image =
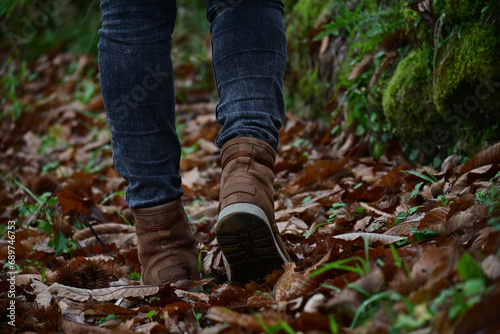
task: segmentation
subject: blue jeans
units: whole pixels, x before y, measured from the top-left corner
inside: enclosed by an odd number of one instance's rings
[[[127,204],[132,208],[150,207],[170,202],[183,194],[179,169],[181,149],[175,126],[175,108],[174,77],[170,53],[172,45],[171,37],[176,17],[176,0],[101,0],[102,18],[102,27],[99,31],[100,40],[98,45],[101,86],[108,121],[112,135],[113,157],[115,168],[129,183],[126,192]],[[286,41],[283,17],[284,3],[280,0],[207,0],[207,17],[210,23],[213,51],[213,64],[219,101],[216,111],[216,117],[222,129],[215,143],[220,147],[229,140],[238,137],[252,137],[265,141],[276,149],[278,145],[278,131],[282,126],[286,115],[282,92],[286,60]]]

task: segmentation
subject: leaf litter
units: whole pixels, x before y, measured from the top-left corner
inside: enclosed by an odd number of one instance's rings
[[[2,122],[0,203],[3,235],[0,241],[0,259],[2,265],[7,263],[10,245],[15,248],[16,275],[15,294],[16,316],[14,332],[160,332],[210,333],[214,332],[265,333],[287,332],[404,333],[421,330],[427,333],[460,333],[491,332],[500,328],[500,263],[499,248],[500,244],[498,191],[500,175],[500,143],[487,148],[461,165],[454,156],[444,162],[440,171],[409,163],[397,142],[390,142],[386,154],[377,160],[367,155],[363,138],[355,137],[351,128],[345,129],[345,137],[330,134],[339,119],[326,126],[320,122],[302,119],[290,112],[281,134],[276,162],[275,197],[276,220],[292,262],[268,275],[262,284],[251,282],[244,287],[228,285],[224,260],[215,238],[215,228],[221,167],[214,141],[220,128],[215,119],[211,95],[185,89],[186,99],[178,102],[179,133],[184,147],[181,171],[184,176],[184,202],[201,249],[200,260],[203,276],[200,281],[153,286],[141,285],[133,217],[124,200],[125,183],[112,167],[110,139],[99,89],[91,100],[78,100],[76,87],[88,71],[96,70],[95,59],[71,54],[42,57],[29,66],[34,72],[44,69],[38,78],[26,84],[20,97],[32,106],[17,119],[5,117]],[[1,332],[10,332],[6,311],[9,301],[8,267],[4,266],[0,288]],[[16,219],[15,241],[10,243],[6,227],[11,219]],[[76,64],[76,71],[67,75],[70,64]]]

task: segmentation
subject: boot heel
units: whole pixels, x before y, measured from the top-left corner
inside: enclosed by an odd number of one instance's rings
[[[219,219],[216,230],[218,242],[227,261],[230,267],[232,283],[243,285],[253,280],[258,283],[264,280],[265,276],[274,270],[282,267],[283,263],[287,261],[287,258],[280,248],[276,240],[272,231],[271,225],[264,211],[257,206],[251,203],[236,203],[226,207],[220,212]]]

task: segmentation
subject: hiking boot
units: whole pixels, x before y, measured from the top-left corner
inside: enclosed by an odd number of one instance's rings
[[[172,202],[159,206],[148,208],[132,209],[136,222],[136,232],[138,240],[138,254],[142,269],[141,280],[142,284],[158,285],[179,280],[198,280],[200,275],[198,260],[198,248],[186,214],[179,198]]]
[[[281,267],[290,258],[286,251],[275,222],[274,215],[273,185],[274,177],[273,169],[276,155],[274,150],[269,144],[257,139],[246,137],[242,137],[229,140],[221,149],[221,159],[222,167],[219,216],[216,228],[217,240],[229,265],[231,283],[243,285],[251,281],[262,282],[267,274]]]

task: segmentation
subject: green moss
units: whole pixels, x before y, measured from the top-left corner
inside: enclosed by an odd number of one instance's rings
[[[328,1],[322,0],[285,0],[285,4],[286,10],[285,15],[286,15],[285,19],[287,23],[289,37],[293,37],[289,34],[295,35],[301,38],[306,38],[316,23],[318,16],[334,1],[330,0]]]
[[[404,20],[406,32],[418,41],[426,43],[432,42],[434,31],[427,23],[418,12],[412,9],[408,6],[403,6],[401,10],[401,14]]]
[[[458,24],[472,20],[479,17],[481,15],[481,11],[488,3],[492,3],[498,0],[492,0],[488,1],[482,0],[434,0],[433,3],[434,11],[437,16],[446,15],[446,19]]]
[[[428,110],[432,106],[430,102],[430,85],[428,78],[426,62],[427,56],[427,50],[424,48],[412,52],[399,63],[395,73],[384,91],[382,99],[383,112],[386,117],[398,134],[408,138],[421,136],[424,126],[434,115]]]
[[[500,78],[500,68],[498,65],[500,62],[500,30],[498,26],[486,25],[479,23],[475,23],[464,28],[459,39],[458,36],[455,41],[450,41],[453,45],[449,54],[443,56],[442,66],[437,69],[436,74],[436,82],[435,101],[438,112],[442,113],[449,109],[451,105],[464,99],[467,94],[474,93],[475,87],[488,78],[492,78],[496,79]],[[500,103],[500,94],[494,94],[486,101],[481,101],[498,106]],[[488,106],[484,102],[483,107]],[[493,112],[496,110],[488,110]]]

